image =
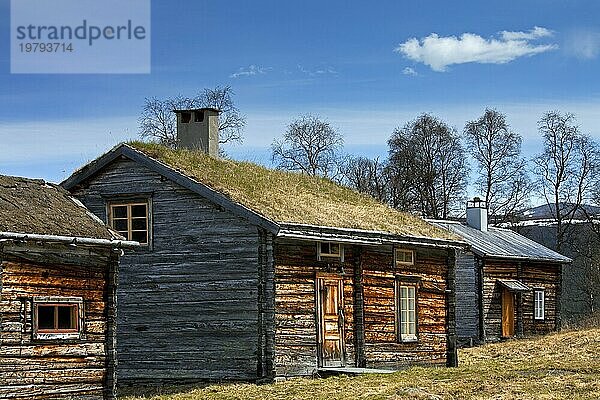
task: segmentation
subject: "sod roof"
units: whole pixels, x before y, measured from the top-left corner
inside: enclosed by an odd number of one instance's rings
[[[403,236],[424,237],[436,239],[458,240],[456,235],[432,225],[413,215],[396,210],[375,200],[371,197],[335,183],[325,178],[308,176],[304,174],[270,169],[253,163],[214,158],[198,151],[182,150],[175,150],[154,143],[132,142],[127,144],[147,156],[165,164],[185,175],[205,185],[274,222],[281,223],[304,224],[385,232]]]
[[[0,232],[78,237],[98,239],[111,239],[115,237],[102,222],[90,213],[86,208],[71,197],[67,191],[56,185],[40,180],[6,176],[0,175]]]

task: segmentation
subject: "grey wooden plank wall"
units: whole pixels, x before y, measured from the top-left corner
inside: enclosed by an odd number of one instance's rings
[[[151,198],[152,226],[152,247],[127,253],[122,257],[119,275],[117,335],[118,357],[117,375],[120,383],[165,380],[190,381],[208,379],[253,379],[257,377],[258,330],[258,263],[259,237],[257,227],[211,203],[194,193],[127,159],[120,159],[110,165],[83,186],[75,189],[74,194],[101,219],[106,220],[106,201],[118,196],[142,194]]]
[[[477,341],[479,337],[479,316],[478,307],[479,301],[477,277],[477,269],[474,255],[470,252],[459,252],[457,257],[456,280],[456,328],[458,340],[462,343],[472,338],[473,341]]]

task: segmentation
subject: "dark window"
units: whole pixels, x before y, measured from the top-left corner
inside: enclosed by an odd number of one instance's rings
[[[36,306],[36,311],[37,331],[41,333],[51,333],[74,332],[78,332],[78,304],[42,304],[38,303]]]
[[[191,113],[187,112],[182,112],[181,115],[181,122],[184,123],[189,123],[191,120]]]
[[[318,242],[318,257],[319,261],[322,257],[338,258],[343,261],[343,247],[341,244],[328,242]]]
[[[399,265],[414,265],[414,251],[412,250],[400,249],[395,249],[395,256],[396,264]]]
[[[194,112],[195,118],[195,122],[203,122],[204,120],[204,112],[202,111],[196,111]]]

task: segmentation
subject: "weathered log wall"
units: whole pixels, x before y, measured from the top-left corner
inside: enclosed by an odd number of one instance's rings
[[[325,259],[317,261],[317,245],[313,242],[277,240],[275,250],[276,313],[275,318],[276,335],[275,352],[276,375],[306,375],[315,372],[318,364],[317,329],[315,302],[315,277],[318,272],[338,272],[343,276],[344,298],[344,321],[346,366],[400,368],[412,365],[446,364],[447,324],[446,295],[447,279],[446,252],[427,249],[416,249],[416,264],[412,266],[394,267],[392,246],[368,246],[344,245],[344,263]],[[398,343],[396,328],[395,282],[398,275],[408,275],[421,277],[417,303],[419,340],[414,343]],[[363,299],[365,305],[356,312],[355,303]],[[356,280],[355,269],[362,270],[361,281]],[[360,315],[362,321],[355,325],[355,315]],[[362,293],[357,296],[354,290],[362,287]],[[354,336],[363,332],[365,337]]]
[[[317,261],[317,247],[315,242],[290,241],[278,239],[275,248],[275,370],[277,376],[311,375],[317,370],[317,331],[315,287],[315,277],[317,272],[342,272],[344,292],[345,346],[346,363],[354,366],[353,318],[353,260],[352,247],[348,245],[344,246],[345,262],[342,264],[334,260]]]
[[[368,247],[363,251],[365,318],[365,354],[368,367],[400,368],[412,365],[446,365],[447,347],[447,311],[446,307],[447,269],[445,252],[415,247],[415,266],[394,266],[391,246],[382,246],[377,248]],[[395,307],[394,288],[396,277],[407,275],[420,278],[417,297],[417,326],[418,340],[413,343],[399,343],[396,328],[397,311]]]
[[[20,245],[16,246],[5,244],[0,250],[0,398],[7,399],[104,399],[114,399],[114,350],[113,346],[114,322],[114,300],[117,259],[116,255],[96,249],[87,255],[79,249],[45,249],[39,246]],[[33,332],[33,298],[49,296],[60,297],[77,297],[83,299],[83,324],[81,328],[81,337],[76,339],[49,339],[35,338]],[[62,254],[63,264],[44,264],[44,253],[48,250],[52,254]],[[18,256],[24,250],[36,261],[23,259]],[[75,260],[85,265],[66,263]]]
[[[266,336],[259,332],[259,250],[265,258],[269,244],[260,243],[257,227],[131,160],[122,159],[110,165],[90,180],[74,190],[74,194],[95,214],[106,221],[106,201],[122,199],[149,199],[151,203],[152,238],[150,246],[122,257],[118,292],[119,306],[117,338],[118,342],[118,378],[121,383],[173,381],[179,382],[212,379],[255,379],[269,367],[257,363],[264,362],[269,350]]]
[[[469,252],[460,252],[457,258],[456,277],[456,325],[458,341],[462,344],[471,344],[479,340],[479,289],[479,277],[478,270],[473,253]]]
[[[521,323],[524,335],[547,333],[556,330],[560,315],[558,300],[560,293],[560,286],[561,266],[554,264],[550,264],[504,260],[485,260],[483,268],[483,286],[482,291],[485,341],[498,341],[501,337],[502,301],[501,303],[502,287],[497,283],[497,279],[517,279],[532,288],[543,288],[545,292],[545,320],[534,320],[534,306],[533,291],[521,294],[521,301],[517,299],[515,303],[515,322],[518,328]]]

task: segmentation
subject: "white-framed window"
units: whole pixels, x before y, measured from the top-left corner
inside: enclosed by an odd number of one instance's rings
[[[415,258],[414,256],[414,252],[415,251],[406,249],[396,248],[395,251],[395,264],[398,265],[414,265]]]
[[[318,260],[322,260],[324,258],[336,258],[343,262],[344,258],[344,249],[342,244],[329,242],[317,242],[317,250]]]
[[[34,339],[77,339],[81,337],[83,321],[83,299],[80,297],[35,297],[32,304],[33,320],[33,329]]]
[[[136,241],[143,245],[149,245],[150,237],[150,232],[149,201],[137,201],[135,202],[118,202],[110,203],[108,207],[108,217],[109,226],[119,233],[128,240]]]
[[[409,284],[398,281],[396,286],[397,288],[397,324],[398,342],[412,342],[418,340],[417,331],[417,284]]]
[[[534,289],[534,319],[539,320],[543,320],[545,317],[545,291],[542,289]]]

